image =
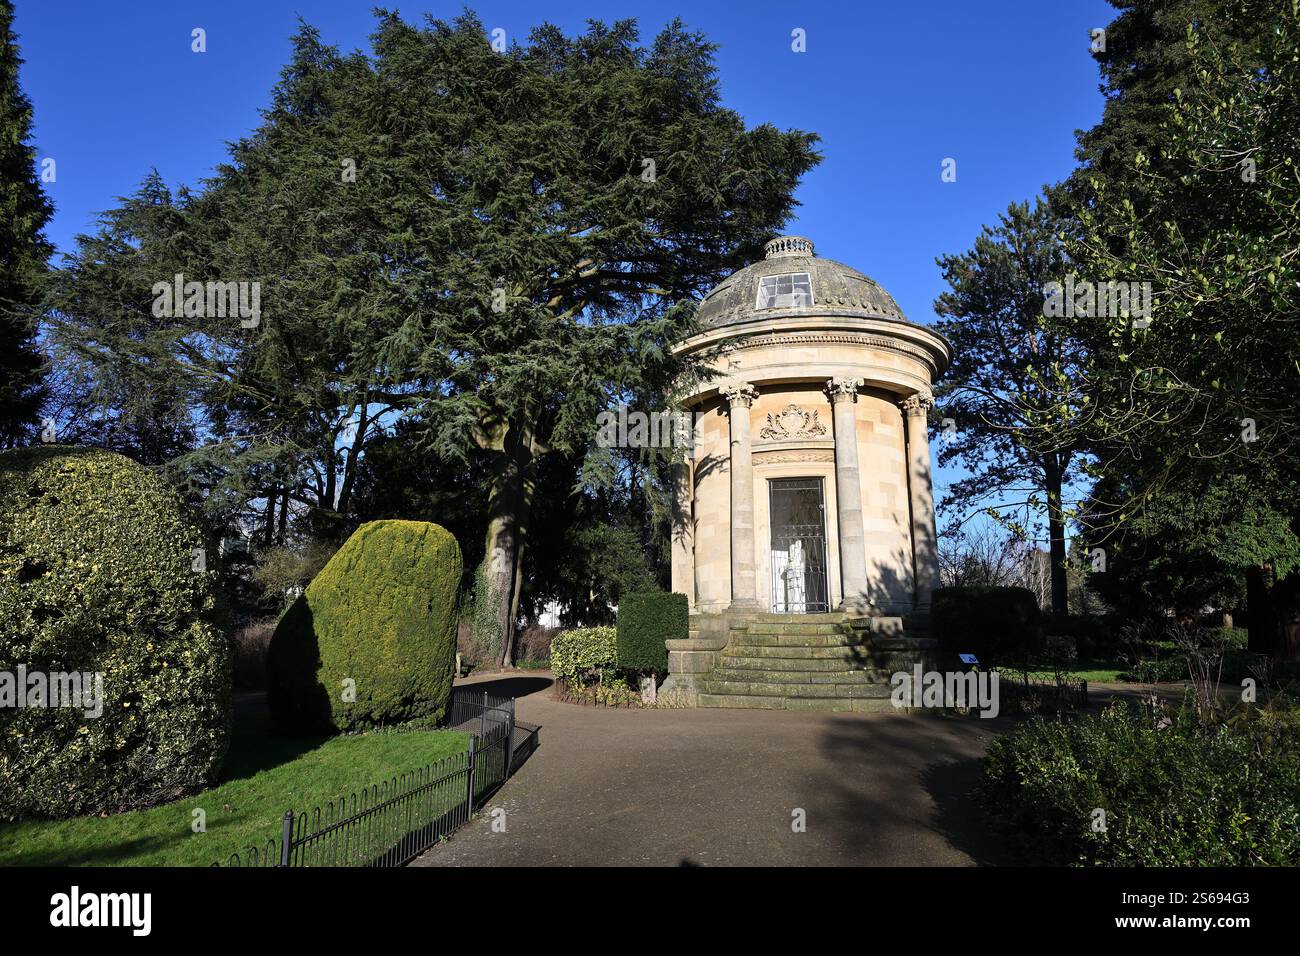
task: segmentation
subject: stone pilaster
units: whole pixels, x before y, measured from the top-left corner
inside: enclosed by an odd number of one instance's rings
[[[730,427],[729,465],[731,484],[730,518],[731,556],[731,608],[739,610],[754,610],[758,608],[757,597],[752,449],[750,431],[750,410],[758,392],[746,382],[733,382],[720,389],[727,402]]]
[[[918,611],[928,611],[931,601],[931,595],[938,582],[937,539],[931,476],[931,462],[928,438],[927,419],[928,411],[934,405],[930,393],[920,392],[904,400],[901,404],[906,424],[907,468],[913,552],[914,603]]]
[[[864,527],[856,423],[856,397],[860,379],[842,377],[829,380],[826,388],[832,403],[835,446],[834,450],[838,533],[842,598],[841,608],[847,611],[865,611],[869,601]]]
[[[689,457],[674,462],[672,474],[674,495],[671,534],[671,565],[672,591],[687,595],[690,610],[695,610],[697,595],[695,583],[694,554],[694,537],[695,525],[693,513],[693,457]]]

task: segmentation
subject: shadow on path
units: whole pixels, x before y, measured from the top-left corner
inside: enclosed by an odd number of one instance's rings
[[[554,682],[551,678],[538,676],[513,676],[503,675],[456,683],[455,687],[458,692],[467,693],[486,693],[493,696],[521,698],[547,689],[553,686]]]

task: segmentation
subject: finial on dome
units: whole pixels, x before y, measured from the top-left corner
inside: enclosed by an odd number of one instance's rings
[[[765,258],[770,259],[780,257],[801,257],[810,258],[815,256],[814,247],[812,241],[804,237],[796,236],[781,236],[768,241],[765,245]]]

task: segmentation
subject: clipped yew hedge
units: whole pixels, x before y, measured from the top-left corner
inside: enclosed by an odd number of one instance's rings
[[[178,797],[212,783],[229,744],[230,657],[226,638],[215,617],[214,574],[194,559],[203,538],[175,493],[151,471],[118,454],[90,449],[52,446],[0,451],[0,671],[102,674],[102,714],[88,717],[80,707],[0,707],[0,817],[59,817],[140,808]]]
[[[444,717],[450,697],[455,666],[458,588],[462,569],[461,552],[454,536],[441,526],[428,522],[385,520],[363,524],[341,547],[279,621],[268,652],[268,699],[273,718],[282,729],[300,734],[323,734],[399,724],[434,725]]]
[[[623,595],[619,602],[617,624],[617,652],[618,666],[633,671],[667,673],[667,650],[664,641],[670,639],[684,639],[688,637],[689,611],[687,599],[683,593],[643,592]]]

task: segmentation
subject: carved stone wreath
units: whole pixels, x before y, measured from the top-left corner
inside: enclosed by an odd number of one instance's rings
[[[761,428],[759,435],[761,439],[778,441],[807,438],[818,438],[827,435],[825,427],[820,423],[817,410],[807,411],[792,403],[779,413],[768,413],[766,425]]]

